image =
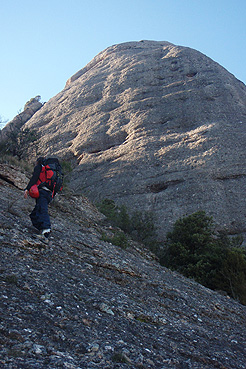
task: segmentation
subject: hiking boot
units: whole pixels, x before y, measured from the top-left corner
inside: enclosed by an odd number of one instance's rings
[[[51,231],[50,229],[43,229],[41,233],[41,235],[48,239],[49,236]]]

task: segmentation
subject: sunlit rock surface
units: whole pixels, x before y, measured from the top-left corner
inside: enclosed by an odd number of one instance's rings
[[[71,187],[77,193],[84,193],[92,199],[96,200],[108,197],[120,204],[124,204],[131,210],[150,211],[154,213],[160,239],[164,238],[167,231],[179,217],[200,210],[204,210],[213,217],[219,228],[233,234],[246,231],[246,162],[245,155],[246,133],[246,87],[223,67],[198,51],[166,42],[142,41],[114,45],[101,52],[86,66],[68,80],[64,89],[45,104],[24,126],[38,129],[42,135],[38,150],[44,154],[55,154],[68,159],[75,159],[78,165],[72,174]]]

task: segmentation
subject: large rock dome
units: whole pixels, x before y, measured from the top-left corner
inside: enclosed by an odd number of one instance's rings
[[[246,135],[246,87],[223,67],[198,51],[166,42],[143,41],[120,44],[110,47],[100,53],[87,65],[68,80],[64,89],[45,104],[24,126],[37,129],[42,133],[39,150],[44,155],[55,154],[65,158],[76,159],[77,167],[72,173],[71,186],[74,191],[84,193],[92,199],[97,200],[107,197],[127,206],[129,210],[152,211],[156,220],[160,239],[164,238],[167,231],[179,217],[200,210],[204,210],[213,217],[219,227],[232,234],[246,232],[246,161],[245,157]]]

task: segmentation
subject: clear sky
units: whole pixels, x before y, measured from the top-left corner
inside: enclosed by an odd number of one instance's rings
[[[150,40],[167,41],[179,45],[190,47],[200,51],[220,64],[246,84],[246,0],[121,0],[45,0],[41,1],[25,0],[1,0],[0,7],[0,50],[1,54],[0,61],[1,80],[0,97],[0,115],[3,120],[11,120],[18,112],[23,110],[25,104],[30,98],[40,95],[42,103],[47,101],[63,89],[67,79],[83,67],[95,56],[101,51],[114,44],[130,41]]]

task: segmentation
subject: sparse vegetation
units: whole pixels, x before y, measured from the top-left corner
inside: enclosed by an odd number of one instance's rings
[[[35,96],[37,97],[32,98],[27,102],[26,103],[24,109],[28,106],[35,102],[40,102],[41,100],[41,96],[39,95]]]
[[[27,128],[19,131],[11,130],[7,133],[7,139],[3,142],[2,142],[0,147],[0,151],[2,155],[11,155],[18,158],[19,160],[24,159],[30,146],[37,142],[39,138],[39,136],[37,130]],[[35,149],[37,155],[37,148],[36,150]]]
[[[235,237],[231,238],[223,234],[216,234],[214,230],[215,226],[212,217],[208,217],[203,210],[186,217],[184,217],[176,221],[172,232],[167,233],[167,242],[165,246],[161,248],[159,242],[156,241],[155,229],[152,215],[148,213],[135,212],[131,217],[128,213],[126,207],[118,207],[113,200],[105,199],[98,206],[99,210],[107,217],[114,226],[118,227],[128,234],[134,239],[143,243],[158,256],[161,264],[162,265],[179,272],[188,278],[192,278],[201,284],[214,290],[224,291],[230,296],[246,305],[246,249],[242,245],[242,237]],[[116,232],[113,237],[107,237],[103,235],[104,240],[125,248],[128,240],[123,238],[124,233]]]
[[[111,224],[121,229],[132,237],[133,239],[143,243],[146,246],[153,252],[157,247],[155,228],[152,214],[148,212],[143,213],[139,211],[138,212],[134,212],[132,216],[128,214],[128,212],[125,206],[117,206],[113,200],[109,199],[105,199],[97,205],[98,209],[110,220]]]
[[[69,173],[71,173],[73,169],[71,162],[67,160],[63,160],[59,163],[61,164],[64,175],[63,186],[63,193],[67,193],[70,192],[69,187]]]
[[[230,238],[224,235],[216,235],[214,231],[214,223],[212,217],[207,217],[204,211],[200,211],[176,221],[172,232],[167,233],[167,245],[164,249],[160,258],[160,263],[165,266],[181,273],[187,277],[192,278],[201,284],[209,288],[216,290],[221,290],[227,292],[230,296],[246,305],[246,249],[241,246],[243,238],[239,237]]]
[[[107,236],[104,232],[102,235],[102,240],[108,242],[109,242],[124,249],[126,249],[128,245],[128,241],[126,236],[124,232],[118,230],[114,230],[113,232],[113,236]]]
[[[64,175],[69,174],[71,172],[72,172],[73,169],[70,161],[62,160],[61,163],[62,168],[64,173]]]
[[[28,162],[25,160],[19,160],[18,158],[11,155],[5,155],[2,151],[2,154],[0,151],[0,163],[8,164],[11,165],[16,166],[23,169],[28,172],[31,173],[33,169],[33,165],[32,165]]]

